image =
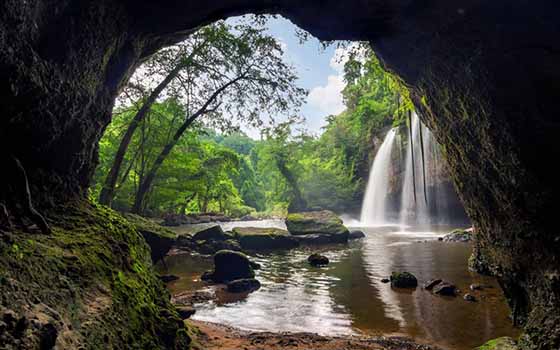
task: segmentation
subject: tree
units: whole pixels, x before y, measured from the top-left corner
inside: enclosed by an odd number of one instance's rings
[[[271,116],[277,113],[284,113],[300,106],[306,91],[295,86],[296,78],[292,67],[283,62],[281,46],[274,38],[265,34],[263,29],[243,24],[232,26],[223,22],[208,27],[212,38],[193,60],[194,62],[186,68],[186,78],[182,83],[185,87],[182,91],[182,98],[187,112],[183,121],[170,140],[163,148],[140,184],[137,192],[132,211],[138,213],[143,211],[145,198],[150,189],[159,169],[186,130],[201,117],[207,116],[209,124],[228,129],[235,120],[254,125],[260,125],[265,112]],[[204,29],[200,35],[207,35]],[[196,34],[191,40],[197,40]]]
[[[154,56],[148,63],[144,65],[141,74],[134,76],[129,85],[128,90],[137,90],[145,95],[145,89],[138,81],[141,77],[150,76],[157,78],[162,75],[164,76],[158,84],[147,96],[143,96],[135,105],[140,105],[136,113],[130,122],[127,129],[121,140],[112,165],[107,175],[99,197],[99,203],[111,206],[115,194],[115,190],[125,155],[135,132],[140,124],[146,117],[150,109],[164,91],[173,83],[177,80],[181,80],[181,73],[188,67],[193,64],[196,58],[209,43],[212,37],[211,31],[203,31],[199,38],[181,43],[170,48],[163,50]],[[124,95],[129,96],[130,91],[127,91]]]

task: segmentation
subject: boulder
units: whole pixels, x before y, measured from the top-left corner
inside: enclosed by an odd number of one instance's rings
[[[196,311],[193,307],[189,306],[177,306],[176,308],[180,318],[184,320],[189,318],[196,313]]]
[[[475,350],[518,350],[520,349],[513,338],[507,337],[503,337],[495,339],[494,339],[487,342],[481,346],[476,348]]]
[[[246,255],[240,252],[228,250],[220,250],[214,256],[214,269],[211,278],[214,282],[221,283],[227,282],[239,279],[254,278],[255,275],[250,261]]]
[[[175,245],[177,238],[177,234],[161,226],[154,222],[140,216],[133,214],[124,214],[125,218],[132,224],[134,225],[136,229],[144,238],[146,242],[150,247],[152,262],[155,264],[164,258],[172,247]]]
[[[252,250],[267,250],[286,249],[290,249],[298,247],[300,243],[295,237],[290,235],[287,231],[281,229],[275,228],[236,227],[232,231],[233,235],[243,249]]]
[[[416,288],[418,284],[417,278],[412,274],[408,272],[392,272],[391,276],[390,277],[391,286],[397,288]]]
[[[456,229],[442,237],[441,241],[446,242],[455,242],[464,243],[471,242],[473,239],[473,230],[471,229]]]
[[[382,278],[381,281],[383,283],[389,283],[390,281],[390,279],[386,278]]]
[[[261,286],[260,282],[253,278],[248,278],[244,279],[239,279],[231,281],[227,283],[227,291],[233,293],[243,293],[252,292],[258,290]]]
[[[208,240],[217,241],[224,241],[232,237],[225,234],[220,225],[214,225],[203,229],[195,233],[191,238],[195,241],[210,241]]]
[[[452,284],[448,282],[443,281],[436,285],[433,289],[433,293],[436,294],[446,296],[456,296],[457,291],[456,287]]]
[[[427,281],[424,285],[424,289],[428,290],[432,290],[435,286],[442,282],[442,280],[440,279],[434,279]]]
[[[308,260],[309,264],[315,267],[317,267],[324,266],[329,264],[329,260],[326,256],[318,254],[313,254],[309,256],[307,260]]]
[[[349,230],[344,226],[342,221],[336,214],[331,211],[325,210],[320,211],[314,211],[288,214],[288,215],[285,221],[287,228],[291,235],[298,236],[313,234],[323,234],[337,237],[335,241],[345,242],[348,240]]]
[[[365,238],[366,236],[364,232],[359,230],[353,230],[349,232],[349,234],[348,239],[352,240],[353,239],[358,239]]]
[[[197,241],[194,247],[194,250],[202,254],[210,255],[222,250],[242,251],[240,244],[236,241],[232,239],[229,239],[224,241]]]

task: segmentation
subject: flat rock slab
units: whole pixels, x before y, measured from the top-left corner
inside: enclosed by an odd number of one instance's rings
[[[321,211],[315,211],[295,213],[288,214],[285,222],[288,230],[291,235],[298,236],[314,234],[323,234],[340,237],[342,241],[348,241],[349,232],[348,228],[344,226],[342,221],[336,214],[331,211],[325,210]]]
[[[299,241],[294,237],[290,235],[288,231],[277,228],[238,227],[237,227],[232,230],[232,234],[239,243],[243,249],[252,250],[266,250],[289,249],[295,248],[299,246]]]

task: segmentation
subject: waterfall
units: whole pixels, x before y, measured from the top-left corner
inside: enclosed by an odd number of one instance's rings
[[[425,167],[428,171],[432,168],[431,165],[432,154],[430,145],[433,141],[431,134],[427,128],[421,123],[416,113],[413,113],[411,118],[412,138],[408,140],[406,151],[404,176],[401,195],[401,202],[399,218],[399,222],[404,225],[414,224],[430,224],[430,218],[428,204],[431,198],[425,198],[424,193],[424,175],[422,167],[421,148],[422,146],[425,156]],[[419,128],[422,128],[422,133],[424,137],[423,144],[421,144]],[[412,147],[415,155],[413,160],[410,142],[412,142]],[[427,175],[426,184],[431,184]]]
[[[459,218],[460,222],[468,222],[465,213],[464,220],[460,218],[462,207],[446,176],[443,160],[440,155],[439,147],[430,131],[421,122],[415,112],[411,117],[411,133],[407,130],[393,129],[389,131],[377,153],[370,171],[367,187],[362,204],[362,208],[360,221],[362,226],[377,226],[397,223],[402,226],[428,226],[438,224],[448,224]],[[402,180],[400,191],[390,190],[389,182],[391,175]],[[402,174],[398,176],[398,171],[390,171],[399,168],[404,168]],[[395,200],[387,201],[389,193]],[[393,154],[394,144],[398,153]],[[420,127],[422,131],[422,141],[421,143]],[[424,170],[422,164],[422,158],[424,158]],[[400,204],[397,202],[400,193]]]
[[[389,168],[391,164],[391,155],[395,139],[396,131],[393,129],[389,131],[377,153],[370,171],[367,187],[362,204],[361,217],[360,221],[363,225],[367,226],[385,224],[387,220],[385,207],[386,197],[388,193],[389,183]]]

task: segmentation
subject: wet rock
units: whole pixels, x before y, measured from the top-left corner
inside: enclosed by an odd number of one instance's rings
[[[228,250],[220,250],[214,256],[214,271],[212,274],[212,280],[219,283],[232,281],[234,280],[248,278],[254,278],[254,271],[248,258],[244,253]]]
[[[354,239],[358,239],[365,238],[366,236],[364,232],[359,230],[353,230],[349,232],[349,234],[348,239],[352,240]]]
[[[213,276],[213,272],[211,271],[207,271],[203,273],[200,278],[203,281],[211,281]]]
[[[433,289],[433,293],[436,294],[444,296],[456,296],[457,291],[456,287],[452,284],[448,282],[443,281],[436,285]]]
[[[392,274],[390,278],[391,286],[397,288],[416,288],[418,284],[417,278],[412,274],[408,272],[392,272]]]
[[[389,283],[390,281],[390,279],[386,278],[381,279],[381,282],[384,283]]]
[[[347,241],[347,237],[335,235],[321,234],[307,234],[309,235],[294,236],[298,242],[302,245],[306,245],[310,246],[321,245],[333,244],[346,243]]]
[[[309,256],[307,260],[309,264],[315,267],[317,267],[324,266],[329,264],[329,260],[326,256],[318,254],[313,254]]]
[[[298,247],[300,244],[296,237],[292,236],[285,230],[274,228],[235,227],[232,231],[233,235],[238,241],[241,247],[248,250],[273,250],[290,249]]]
[[[191,238],[195,241],[224,241],[230,238],[232,238],[225,234],[220,225],[214,225],[203,229],[195,233]]]
[[[441,238],[445,242],[457,242],[464,243],[471,242],[473,239],[473,232],[472,228],[470,229],[458,229],[454,230],[443,237]]]
[[[470,302],[474,302],[476,301],[476,297],[468,293],[463,296],[463,299]]]
[[[158,276],[161,281],[165,283],[168,283],[179,279],[179,277],[175,275],[170,274],[168,275],[162,275]]]
[[[442,282],[442,280],[440,279],[434,279],[427,281],[424,285],[424,289],[428,290],[432,290],[435,286]]]
[[[260,282],[253,278],[249,278],[245,279],[240,279],[232,281],[227,283],[227,291],[233,293],[239,293],[252,292],[258,290],[261,286]]]
[[[320,211],[314,211],[289,214],[285,221],[287,228],[291,235],[298,236],[316,234],[321,234],[333,236],[333,242],[347,242],[349,234],[348,229],[344,226],[342,221],[336,214],[331,211],[325,210]]]
[[[192,249],[202,254],[209,255],[214,254],[221,250],[242,251],[240,244],[237,241],[230,239],[223,241],[216,241],[212,240],[206,241],[196,241]]]
[[[180,318],[184,320],[189,318],[196,313],[196,311],[193,307],[189,306],[177,306],[176,308]]]
[[[476,350],[518,350],[520,349],[514,339],[509,337],[503,337],[495,339],[489,341],[483,345],[475,349]]]
[[[478,290],[482,290],[483,288],[483,286],[479,284],[471,284],[469,287],[470,290],[474,291]]]
[[[261,269],[261,265],[258,263],[251,261],[250,260],[250,264],[254,271],[255,270],[259,270]]]

